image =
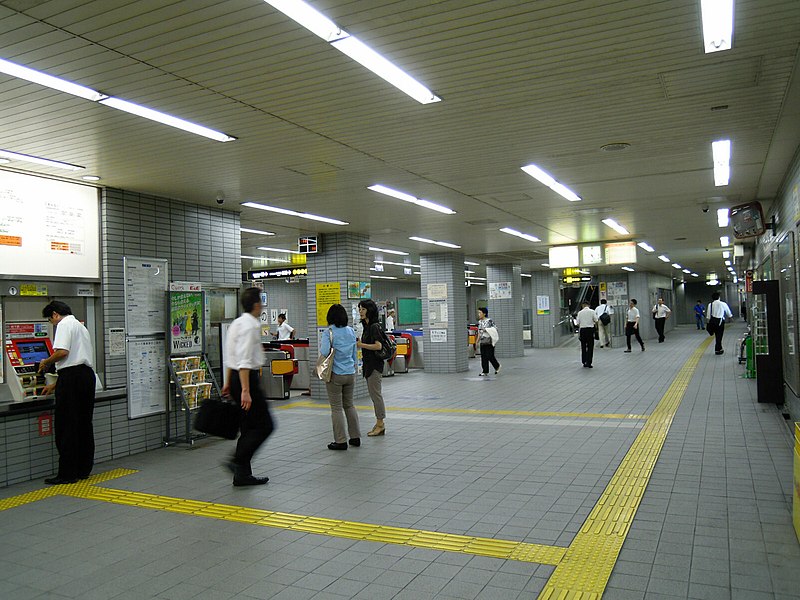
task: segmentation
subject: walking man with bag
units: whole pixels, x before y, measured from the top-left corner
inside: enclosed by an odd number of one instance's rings
[[[733,318],[732,313],[727,303],[721,300],[719,291],[712,294],[712,301],[708,308],[708,321],[706,327],[707,332],[711,335],[715,335],[715,354],[720,355],[724,353],[722,346],[726,318]]]
[[[658,334],[658,343],[663,343],[665,339],[664,332],[665,325],[667,318],[671,315],[671,310],[664,302],[662,298],[659,298],[656,305],[655,304],[652,310],[654,318],[656,330]]]
[[[269,477],[256,477],[252,475],[251,460],[256,451],[272,432],[274,425],[266,400],[260,386],[259,370],[263,365],[263,352],[261,342],[261,328],[259,318],[262,311],[259,288],[248,288],[242,293],[241,302],[244,312],[231,325],[228,331],[225,346],[225,384],[221,391],[223,396],[229,395],[241,403],[242,413],[239,438],[234,455],[226,465],[233,472],[233,486],[263,485],[269,481]]]
[[[602,299],[596,308],[595,313],[598,319],[597,325],[600,344],[599,348],[607,347],[611,348],[611,317],[614,313],[613,307],[607,304],[607,299]]]

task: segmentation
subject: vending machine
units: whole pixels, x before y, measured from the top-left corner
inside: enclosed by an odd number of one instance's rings
[[[49,326],[47,322],[32,322],[30,323],[8,323],[6,338],[4,346],[4,356],[6,377],[14,402],[22,402],[35,399],[42,395],[42,391],[45,385],[45,377],[37,372],[40,361],[50,357],[53,352],[52,344],[49,336]]]

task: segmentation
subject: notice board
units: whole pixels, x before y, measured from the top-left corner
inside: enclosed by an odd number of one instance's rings
[[[167,376],[165,338],[152,336],[128,339],[127,343],[128,405],[128,415],[131,419],[165,412],[169,378]]]
[[[422,302],[420,298],[398,298],[397,306],[398,322],[399,325],[403,325],[422,324]]]

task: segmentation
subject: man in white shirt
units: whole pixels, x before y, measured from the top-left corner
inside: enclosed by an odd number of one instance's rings
[[[93,367],[91,339],[85,326],[74,317],[69,306],[61,301],[53,301],[43,309],[42,314],[56,329],[53,345],[54,351],[50,357],[39,362],[38,371],[43,373],[54,363],[59,377],[54,385],[44,387],[44,393],[49,395],[55,388],[55,441],[59,456],[58,472],[55,477],[45,479],[46,484],[69,484],[88,477],[93,466],[95,448],[92,423],[96,381]]]
[[[598,318],[598,335],[600,343],[600,348],[607,347],[611,348],[611,317],[614,313],[613,307],[607,304],[607,299],[602,299],[596,308],[595,313]],[[609,317],[605,318],[609,323],[604,323],[604,318],[601,316],[605,314]]]
[[[708,307],[708,317],[706,327],[709,334],[715,335],[715,354],[720,355],[724,353],[722,346],[725,324],[725,320],[733,317],[732,313],[727,303],[721,300],[719,292],[712,293],[712,301]]]
[[[394,318],[395,310],[391,309],[387,312],[386,323],[386,331],[391,332],[395,329],[395,322]]]
[[[286,321],[286,315],[282,313],[278,315],[278,324],[277,331],[272,335],[277,336],[278,340],[283,340],[294,339],[295,335],[295,329],[289,325]]]
[[[244,311],[231,325],[227,333],[224,358],[225,370],[225,385],[221,391],[223,396],[229,395],[240,403],[243,410],[240,428],[241,432],[233,458],[225,465],[233,472],[233,486],[263,485],[269,481],[269,477],[256,477],[252,475],[251,460],[256,451],[272,432],[274,425],[266,400],[261,390],[259,372],[263,364],[263,349],[260,341],[261,329],[259,318],[262,308],[259,288],[249,288],[242,293],[241,301]]]
[[[579,337],[581,348],[581,360],[585,368],[593,368],[592,364],[594,343],[594,337],[595,325],[599,320],[594,310],[591,309],[588,302],[584,301],[582,304],[582,308],[576,315],[576,323],[579,330]]]
[[[640,313],[637,307],[637,302],[635,299],[631,299],[629,303],[629,308],[627,312],[626,331],[627,349],[623,352],[630,353],[631,351],[631,336],[635,335],[637,341],[640,345],[642,351],[645,351],[645,347],[639,332],[640,318]]]
[[[671,312],[670,308],[664,304],[663,298],[659,298],[656,305],[653,306],[652,312],[654,316],[655,326],[658,336],[658,342],[663,343],[665,339],[664,333],[665,323]]]

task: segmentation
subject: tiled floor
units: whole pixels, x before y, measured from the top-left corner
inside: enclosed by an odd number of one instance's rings
[[[622,346],[595,351],[594,370],[581,368],[578,347],[528,351],[523,359],[506,359],[500,376],[478,379],[479,359],[470,361],[470,373],[433,376],[417,371],[383,380],[388,412],[386,437],[364,438],[362,447],[335,453],[325,448],[332,437],[325,400],[282,408],[275,403],[278,428],[256,457],[255,472],[271,476],[268,486],[236,489],[219,465],[234,443],[204,440],[193,449],[170,448],[99,465],[96,472],[124,466],[139,472],[97,485],[102,487],[330,519],[568,548],[646,422],[636,416],[650,414],[705,334],[689,328],[673,331],[664,344],[648,343],[646,352],[622,353]],[[55,496],[0,512],[0,598],[161,599],[205,598],[358,599],[533,599],[542,591],[555,566],[391,543],[356,540],[66,496]],[[687,388],[602,598],[739,598],[751,600],[800,598],[800,549],[791,525],[791,442],[785,421],[774,407],[755,403],[755,381],[742,379],[734,356],[741,326],[726,331],[726,355],[716,356],[707,348]],[[0,498],[15,496],[43,487],[40,481],[0,490]],[[368,410],[361,410],[362,430],[370,429],[373,417]]]

